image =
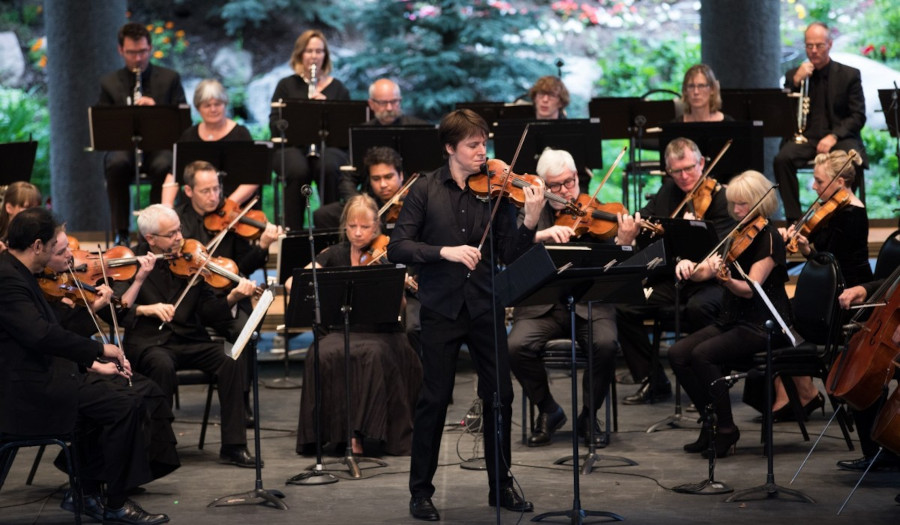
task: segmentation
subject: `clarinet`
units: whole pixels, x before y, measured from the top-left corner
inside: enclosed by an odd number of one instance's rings
[[[133,91],[132,100],[132,105],[137,105],[138,102],[142,97],[141,72],[140,68],[136,68],[132,71],[135,73],[135,83]]]
[[[313,99],[317,91],[317,85],[318,81],[317,76],[317,68],[315,64],[310,65],[310,76],[308,88],[308,97],[311,101]]]

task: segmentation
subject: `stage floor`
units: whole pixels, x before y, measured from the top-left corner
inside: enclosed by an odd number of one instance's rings
[[[788,484],[809,450],[795,423],[775,424],[775,483],[807,493],[816,503],[799,503],[785,496],[726,504],[726,495],[689,495],[672,492],[674,486],[702,481],[708,477],[708,462],[697,455],[683,453],[682,445],[697,438],[696,413],[686,413],[682,426],[648,434],[647,427],[673,413],[672,401],[652,405],[619,407],[619,429],[601,455],[628,457],[638,463],[637,467],[603,458],[591,473],[579,476],[583,510],[614,512],[634,524],[715,523],[732,525],[742,523],[898,523],[900,508],[893,500],[900,490],[900,472],[870,473],[839,517],[837,511],[858,478],[858,474],[837,470],[835,461],[860,457],[859,449],[849,452],[834,423],[795,482]],[[338,483],[318,486],[285,485],[285,481],[315,462],[314,458],[294,454],[300,390],[260,388],[263,488],[282,491],[288,511],[259,505],[207,508],[218,497],[255,489],[255,470],[217,464],[219,428],[211,425],[204,451],[197,448],[205,392],[202,387],[183,387],[175,424],[182,464],[179,470],[146,486],[146,491],[134,498],[149,511],[167,513],[175,524],[417,523],[408,515],[408,457],[384,457],[388,467],[373,467],[364,463],[362,479],[351,479],[343,466],[335,466]],[[459,468],[462,460],[478,456],[478,441],[460,425],[474,399],[474,375],[465,356],[456,377],[455,402],[449,409],[435,484],[438,489],[433,499],[445,523],[495,523],[495,510],[487,505],[486,473]],[[527,498],[534,502],[535,513],[522,515],[501,510],[502,523],[528,522],[539,513],[573,508],[573,475],[571,467],[554,465],[555,459],[572,454],[570,424],[557,433],[551,446],[531,449],[521,444],[521,391],[517,386],[514,406],[512,471]],[[35,451],[25,449],[20,453],[0,494],[0,524],[72,523],[72,515],[58,508],[67,477],[50,464],[56,451],[46,454],[31,487],[24,484]],[[755,411],[740,402],[741,382],[732,389],[736,420],[742,432],[736,455],[718,461],[715,478],[739,491],[766,483],[766,464]],[[569,377],[554,370],[552,390],[572,421]],[[285,376],[282,363],[262,363],[264,383]],[[826,422],[819,411],[808,424],[813,441]],[[632,394],[636,385],[619,384],[619,398]],[[292,363],[291,378],[302,378],[302,363]],[[566,518],[545,519],[548,523],[570,523]],[[600,522],[608,518],[590,517],[585,522]]]

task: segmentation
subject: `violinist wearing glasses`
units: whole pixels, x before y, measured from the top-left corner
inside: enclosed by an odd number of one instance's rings
[[[534,431],[528,440],[528,446],[535,447],[550,444],[552,435],[567,422],[567,418],[562,408],[555,400],[549,388],[549,381],[541,355],[544,346],[548,340],[569,334],[569,313],[563,304],[518,307],[514,309],[512,329],[509,334],[509,348],[511,369],[531,401],[538,407],[539,413]],[[589,424],[594,424],[594,446],[606,447],[606,435],[602,432],[596,419],[596,412],[601,406],[609,389],[610,367],[615,367],[614,358],[618,348],[615,309],[612,305],[596,304],[592,306],[590,327],[588,323],[588,309],[586,304],[577,304],[576,309],[576,333],[582,347],[587,347],[588,329],[593,330],[592,392],[588,392],[588,375],[583,379],[582,411],[577,420],[577,427],[586,444],[591,437]],[[567,151],[548,148],[542,152],[536,167],[537,174],[545,181],[547,190],[568,202],[575,202],[581,193],[576,179],[578,172],[573,158]],[[564,203],[549,199],[541,211],[534,242],[566,243],[575,239],[575,231],[570,225],[557,225],[557,214],[567,207]],[[593,396],[594,415],[590,413],[588,406],[589,395]],[[519,222],[524,222],[524,212],[519,213]],[[626,216],[622,220],[633,220]]]
[[[767,348],[768,336],[764,324],[772,315],[761,303],[756,292],[740,273],[742,269],[750,279],[759,284],[785,322],[790,326],[791,312],[784,284],[788,281],[784,245],[780,235],[767,220],[777,208],[778,202],[771,184],[761,173],[750,170],[738,175],[729,182],[726,192],[729,212],[740,225],[728,235],[734,240],[725,256],[714,254],[699,262],[682,259],[676,266],[676,278],[697,282],[718,281],[722,289],[722,310],[715,322],[696,331],[675,343],[669,350],[669,360],[676,376],[703,418],[704,427],[710,424],[708,405],[712,405],[717,421],[718,433],[714,450],[717,457],[724,457],[733,451],[740,434],[732,416],[728,386],[721,380],[723,365],[750,359]],[[709,454],[709,428],[702,428],[698,440],[684,446],[685,452]]]
[[[137,221],[143,241],[134,252],[139,255],[153,253],[159,258],[143,284],[131,309],[120,321],[125,330],[125,351],[137,371],[151,378],[161,387],[171,405],[176,386],[176,371],[185,368],[199,369],[216,376],[222,418],[220,462],[250,468],[255,467],[255,460],[247,449],[244,416],[243,386],[246,379],[246,366],[225,356],[223,343],[212,341],[205,327],[224,323],[233,317],[232,309],[240,300],[250,297],[256,289],[256,283],[242,278],[227,295],[220,295],[201,279],[178,301],[190,281],[175,274],[169,264],[176,262],[192,262],[201,265],[203,257],[192,257],[190,261],[178,258],[185,243],[179,218],[175,211],[161,204],[154,204],[142,210]]]
[[[667,174],[659,190],[634,217],[619,226],[617,243],[630,244],[639,234],[638,218],[671,217],[677,212],[677,218],[706,220],[712,223],[719,238],[723,238],[736,223],[729,214],[725,193],[719,185],[707,186],[706,193],[696,192],[697,197],[679,209],[685,198],[697,185],[704,173],[706,162],[697,145],[688,138],[676,138],[668,144],[664,153]],[[647,285],[653,289],[647,300],[647,306],[621,305],[617,307],[617,320],[620,345],[633,378],[642,384],[636,393],[623,399],[623,404],[634,405],[661,401],[671,396],[671,386],[660,366],[650,378],[651,359],[653,351],[643,321],[648,314],[662,307],[675,304],[675,283],[670,275],[649,278]],[[687,282],[679,291],[679,301],[685,307],[682,323],[690,329],[698,329],[714,322],[721,306],[721,293],[715,281]]]

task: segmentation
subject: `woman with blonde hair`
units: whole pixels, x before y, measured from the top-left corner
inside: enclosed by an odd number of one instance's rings
[[[5,242],[10,221],[20,212],[25,209],[35,207],[40,205],[42,201],[42,196],[39,189],[32,183],[25,181],[17,181],[8,185],[0,196],[0,251],[5,251],[6,247]]]
[[[750,170],[738,175],[729,182],[726,190],[729,212],[735,220],[742,221],[736,236],[760,225],[758,232],[747,247],[728,265],[720,254],[713,255],[698,263],[688,260],[681,260],[676,267],[676,277],[683,280],[701,281],[718,279],[723,288],[722,310],[716,322],[693,333],[674,344],[669,351],[669,359],[673,370],[687,393],[702,415],[705,427],[697,440],[684,446],[686,452],[703,452],[705,456],[709,447],[708,429],[711,405],[717,419],[718,434],[715,445],[715,456],[724,457],[732,451],[740,435],[732,415],[728,386],[721,380],[723,364],[751,359],[754,354],[766,350],[768,338],[764,323],[772,317],[769,311],[761,306],[755,290],[741,275],[744,271],[748,277],[760,285],[782,318],[790,324],[790,308],[784,285],[787,279],[784,241],[768,220],[779,204],[771,184],[761,173]],[[737,270],[738,264],[743,272]]]

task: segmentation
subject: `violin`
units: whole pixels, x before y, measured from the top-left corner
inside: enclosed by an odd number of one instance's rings
[[[368,249],[360,256],[359,265],[362,266],[368,266],[376,264],[387,255],[387,246],[389,243],[390,239],[387,235],[381,234],[371,242]]]
[[[178,255],[169,259],[169,267],[172,272],[179,277],[190,278],[199,271],[205,282],[214,288],[223,289],[235,283],[240,282],[241,278],[238,274],[238,265],[232,260],[225,257],[211,257],[202,242],[193,239],[185,239]]]
[[[808,237],[818,228],[826,223],[834,213],[850,204],[853,195],[845,189],[839,189],[833,193],[827,201],[814,203],[801,218],[794,225],[794,233],[788,240],[786,246],[786,250],[791,253],[795,253],[799,250],[797,237],[801,235]]]
[[[761,215],[757,215],[753,220],[731,232],[725,242],[725,253],[722,259],[722,263],[718,271],[717,277],[722,280],[728,279],[728,265],[736,261],[751,244],[768,223],[768,219]]]
[[[204,227],[210,232],[220,232],[225,229],[244,211],[235,201],[226,198],[217,210],[204,216]],[[268,223],[264,211],[250,209],[230,228],[238,235],[246,239],[254,240],[260,237]]]
[[[391,224],[396,222],[403,204],[403,199],[407,194],[411,185],[418,179],[419,174],[415,172],[408,182],[403,185],[379,210],[378,217],[383,219],[385,223]]]
[[[576,210],[567,209],[558,211],[555,225],[562,226],[568,226],[574,230],[575,236],[579,237],[588,232],[594,237],[600,239],[609,239],[616,236],[618,228],[617,213],[628,214],[627,210],[622,203],[612,203],[604,204],[586,194],[580,194],[573,203]]]
[[[66,273],[58,273],[54,272],[48,268],[44,268],[44,272],[36,276],[40,287],[45,296],[49,300],[57,300],[68,299],[77,305],[87,306],[93,303],[97,298],[99,291],[96,287],[90,285],[76,280]],[[118,297],[113,296],[111,300],[115,306],[122,306]]]
[[[536,175],[529,174],[521,175],[509,172],[509,167],[504,161],[497,159],[489,159],[482,169],[483,173],[473,175],[468,178],[468,185],[470,190],[480,197],[489,197],[493,198],[505,196],[518,207],[524,206],[525,201],[524,188],[531,186],[539,188],[547,199],[559,203],[571,209],[574,205],[562,197],[547,190],[543,179]]]
[[[77,238],[71,235],[67,235],[68,245],[69,249],[72,250],[79,250],[80,248],[80,244]]]
[[[73,257],[72,270],[76,275],[79,281],[90,283],[96,283],[104,279],[104,273],[107,278],[115,280],[129,280],[135,276],[140,261],[127,246],[116,246],[104,252],[102,259],[99,252],[91,252],[83,250],[72,250]],[[170,259],[178,256],[167,254],[156,254],[157,259],[164,258]]]
[[[711,205],[714,195],[721,189],[721,185],[714,178],[706,178],[700,184],[692,196],[691,201],[693,209],[693,213],[697,220],[701,220]]]
[[[828,393],[844,399],[855,410],[863,410],[875,403],[882,394],[883,388],[893,376],[896,365],[894,361],[900,352],[891,338],[900,321],[900,294],[898,288],[900,277],[900,266],[872,297],[885,303],[874,308],[865,324],[850,338],[846,350],[838,356],[831,368],[825,385]],[[853,317],[855,322],[860,313]]]

